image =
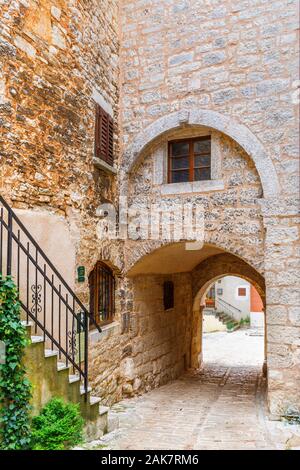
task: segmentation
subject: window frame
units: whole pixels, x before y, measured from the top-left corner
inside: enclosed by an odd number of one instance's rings
[[[212,156],[211,147],[212,143],[211,134],[207,134],[209,135],[190,138],[184,138],[172,140],[168,141],[168,176],[167,178],[168,184],[177,184],[189,182],[212,181]],[[189,169],[188,167],[189,175],[189,180],[184,182],[174,182],[172,179],[172,175],[174,171],[183,171],[188,169],[172,169],[172,160],[177,157],[173,157],[171,153],[172,149],[172,145],[178,143],[189,143]],[[210,160],[210,164],[206,166],[201,167],[201,169],[209,168],[210,172],[210,178],[205,180],[195,180],[195,171],[198,167],[195,164],[195,157],[200,155],[201,156],[209,156]],[[209,139],[210,143],[210,153],[195,153],[194,148],[194,143],[198,141],[204,141]]]
[[[247,287],[241,286],[242,287],[238,287],[238,297],[247,297]],[[243,293],[241,295],[241,291],[245,293]]]
[[[94,319],[97,325],[101,327],[113,323],[115,316],[115,299],[116,279],[113,270],[105,263],[101,261],[98,261],[89,275],[89,285],[90,307],[90,312]],[[104,319],[100,319],[101,315],[99,309],[100,304],[102,305],[102,309],[107,308],[108,313]],[[101,283],[105,283],[108,282],[108,286],[104,284],[104,291],[102,294],[102,299],[100,303]],[[97,327],[92,323],[90,323],[90,330],[94,329]],[[108,304],[108,308],[103,306],[107,302]],[[94,313],[97,309],[97,314]]]
[[[114,121],[110,114],[103,109],[100,104],[96,103],[95,106],[95,157],[98,158],[113,168],[114,162]]]

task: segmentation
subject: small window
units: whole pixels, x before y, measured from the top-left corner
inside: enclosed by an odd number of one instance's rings
[[[114,158],[113,151],[114,129],[113,120],[109,114],[105,111],[104,111],[100,105],[96,104],[96,111],[95,134],[95,156],[105,162],[111,166],[113,166]]]
[[[246,296],[246,288],[242,287],[238,288],[238,295],[239,297],[243,297]]]
[[[211,137],[209,136],[197,138],[173,141],[169,142],[168,182],[170,183],[191,182],[211,179]]]
[[[217,291],[217,295],[222,296],[223,294],[223,289],[222,288],[218,288]]]
[[[105,264],[99,261],[89,276],[90,300],[90,311],[97,325],[101,326],[112,322],[114,318],[115,308],[115,278],[111,269]],[[90,328],[93,328],[92,323]]]
[[[164,310],[168,310],[174,308],[174,283],[171,281],[166,281],[163,286],[164,302]]]

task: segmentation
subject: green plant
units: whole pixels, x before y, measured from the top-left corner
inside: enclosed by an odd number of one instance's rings
[[[232,321],[230,321],[226,323],[226,327],[228,331],[229,330],[233,329],[235,325],[234,324]]]
[[[54,398],[46,404],[38,416],[32,419],[32,440],[33,450],[65,450],[70,448],[81,442],[84,421],[80,414],[79,405],[71,403],[65,403],[61,398]]]
[[[3,341],[6,347],[6,354],[5,363],[0,365],[0,448],[7,450],[22,450],[30,448],[30,411],[31,385],[26,375],[26,371],[22,361],[24,350],[28,342],[26,331],[20,320],[20,304],[18,300],[18,292],[11,276],[3,277],[0,274],[0,340]]]

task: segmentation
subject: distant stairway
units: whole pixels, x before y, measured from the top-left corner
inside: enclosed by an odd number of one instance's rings
[[[216,301],[216,314],[219,320],[227,327],[227,331],[234,331],[239,328],[240,328],[240,323],[235,318],[235,316],[241,317],[242,312],[241,311],[241,310],[226,301],[222,299],[218,298]]]
[[[204,308],[203,312],[204,316],[204,331],[221,331],[225,329],[220,326],[225,325],[228,332],[234,331],[240,327],[240,323],[235,318],[236,315],[240,318],[242,313],[240,309],[223,300],[219,298],[215,300],[215,307],[208,307]],[[214,321],[211,320],[211,317],[214,317]]]
[[[238,329],[240,326],[239,322],[236,320],[231,316],[228,314],[224,312],[216,312],[216,315],[219,320],[225,325],[226,325],[227,329],[234,330]],[[230,324],[230,329],[229,327]]]

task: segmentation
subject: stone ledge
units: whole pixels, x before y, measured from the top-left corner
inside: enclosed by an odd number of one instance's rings
[[[102,327],[101,328],[101,334],[99,331],[95,330],[89,332],[89,339],[91,343],[95,343],[101,340],[110,336],[111,334],[116,333],[120,333],[120,323],[116,321]]]
[[[180,183],[175,183],[165,184],[161,186],[161,195],[172,195],[196,193],[200,193],[213,191],[224,190],[224,180],[207,180],[205,181],[190,182]]]
[[[96,157],[93,157],[93,163],[97,168],[107,172],[111,173],[115,175],[117,174],[117,172],[116,168],[111,166],[104,161]]]

